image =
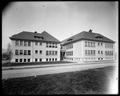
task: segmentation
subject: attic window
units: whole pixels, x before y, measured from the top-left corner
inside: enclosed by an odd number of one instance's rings
[[[74,39],[69,39],[66,41],[72,41]]]
[[[95,38],[100,39],[104,38],[101,36],[96,36]]]
[[[43,39],[44,39],[44,37],[38,36],[34,36],[34,38]]]

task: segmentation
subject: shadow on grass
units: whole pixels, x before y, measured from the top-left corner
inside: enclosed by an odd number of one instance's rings
[[[107,92],[107,88],[108,82],[114,70],[114,67],[104,67],[106,68],[89,69],[91,70],[72,72],[56,74],[46,75],[34,77],[28,77],[4,80],[2,80],[2,86],[4,95],[5,94],[15,94],[26,95],[33,94],[31,95],[46,94],[105,94]]]

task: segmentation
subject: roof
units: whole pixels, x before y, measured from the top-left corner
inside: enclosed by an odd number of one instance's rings
[[[83,31],[71,37],[64,40],[63,40],[61,44],[64,45],[75,42],[81,40],[87,40],[96,41],[103,42],[114,43],[116,42],[100,34],[91,32]]]
[[[53,42],[60,43],[60,41],[56,39],[56,38],[49,34],[45,31],[41,32],[43,33],[31,32],[24,31],[22,32],[21,32],[17,34],[11,36],[10,39],[13,40],[24,40],[37,41],[46,41]]]

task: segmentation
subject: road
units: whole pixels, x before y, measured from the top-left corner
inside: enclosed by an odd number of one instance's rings
[[[9,69],[5,70],[2,70],[2,79],[15,78],[24,77],[31,76],[42,75],[49,74],[62,73],[66,72],[79,71],[86,70],[90,69],[103,67],[110,66],[115,66],[115,64],[113,63],[105,62],[107,63],[102,62],[104,63],[89,63],[83,64],[83,63],[81,64],[77,63],[63,64],[57,65],[59,64],[49,65],[43,65],[45,66],[41,65],[43,66],[38,65],[40,66],[35,65],[34,67],[32,66],[33,67],[29,66],[31,67],[26,66],[22,67],[24,66],[18,67],[14,67],[14,68],[13,70]],[[4,67],[3,69],[5,69]]]

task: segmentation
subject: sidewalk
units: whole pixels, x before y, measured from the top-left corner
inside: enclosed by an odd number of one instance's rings
[[[2,70],[9,70],[20,69],[24,69],[27,68],[25,69],[32,68],[36,68],[49,67],[63,66],[67,66],[75,64],[75,65],[79,64],[80,65],[91,64],[95,64],[108,63],[113,63],[111,62],[116,63],[113,61],[103,61],[99,62],[90,62],[76,63],[70,63],[56,64],[47,64],[43,65],[45,64],[41,65],[32,65],[20,66],[16,66],[6,67],[2,67]]]

